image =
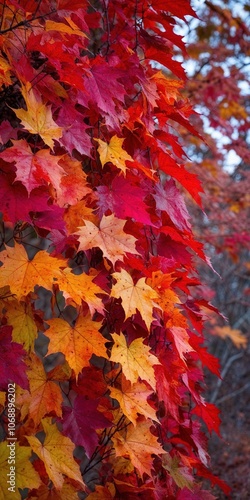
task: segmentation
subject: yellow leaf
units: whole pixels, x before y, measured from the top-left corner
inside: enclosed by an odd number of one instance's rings
[[[93,354],[107,358],[107,354],[105,346],[106,339],[101,334],[99,330],[101,326],[101,322],[92,321],[90,315],[86,316],[79,316],[77,321],[74,327],[72,327],[65,321],[59,318],[48,320],[47,321],[50,327],[45,333],[50,339],[48,350],[48,355],[57,352],[62,352],[68,362],[70,367],[74,370],[77,378],[83,367],[87,367]]]
[[[229,337],[233,343],[234,343],[237,348],[242,348],[240,347],[246,348],[247,346],[248,341],[247,339],[242,333],[239,329],[233,329],[229,326],[222,326],[224,327],[215,326],[214,331],[214,333],[222,338],[224,338]]]
[[[79,466],[75,461],[73,457],[75,446],[69,438],[62,435],[58,430],[56,424],[52,424],[51,418],[46,418],[41,421],[46,435],[43,444],[35,436],[26,436],[27,439],[32,449],[44,463],[48,475],[55,487],[60,490],[62,488],[64,481],[64,475],[80,483],[83,488],[85,486],[82,480]]]
[[[95,247],[99,247],[102,251],[104,256],[108,258],[113,264],[118,260],[123,260],[124,255],[127,253],[138,254],[138,253],[135,247],[136,238],[130,234],[126,234],[123,230],[126,220],[122,220],[117,218],[112,214],[108,216],[104,215],[100,223],[100,228],[88,220],[84,220],[85,226],[80,227],[75,233],[78,237],[80,243],[79,250],[86,250]]]
[[[0,500],[6,500],[11,499],[16,500],[20,500],[20,494],[17,488],[37,488],[40,486],[41,482],[39,475],[33,467],[30,461],[31,453],[32,450],[28,447],[20,446],[18,442],[14,441],[2,441],[0,445]],[[12,486],[6,481],[10,480],[7,475],[14,470],[9,468],[15,466],[14,473],[15,471],[15,493],[7,489]],[[15,455],[15,464],[7,462],[11,456],[10,452],[11,448]],[[10,448],[9,444],[15,442],[15,445]]]
[[[126,458],[122,457],[118,457],[114,456],[111,455],[109,459],[109,463],[111,463],[113,468],[114,473],[114,477],[116,477],[120,474],[130,474],[134,469],[134,468],[130,460]]]
[[[2,302],[2,306],[6,309],[6,315],[8,319],[8,324],[13,327],[12,334],[12,340],[23,345],[26,351],[29,351],[34,345],[34,341],[37,336],[37,328],[33,316],[32,311],[30,306],[24,303],[14,300],[8,301],[6,300]]]
[[[137,382],[139,377],[148,382],[155,390],[156,384],[155,375],[153,367],[155,365],[160,364],[156,356],[150,353],[150,348],[143,343],[143,338],[135,339],[128,347],[127,344],[126,339],[123,333],[119,335],[115,333],[111,335],[113,336],[114,344],[112,348],[110,360],[121,364],[123,372],[126,378],[133,384]]]
[[[71,35],[77,35],[83,37],[87,37],[87,35],[81,31],[77,25],[76,25],[69,17],[65,18],[68,23],[68,25],[64,23],[57,22],[49,20],[46,20],[45,25],[45,30],[48,31],[54,31]]]
[[[43,103],[40,95],[36,90],[32,89],[31,84],[28,82],[26,86],[22,86],[22,93],[26,103],[27,111],[23,109],[14,109],[12,108],[16,115],[21,121],[26,130],[33,134],[39,134],[45,143],[52,149],[54,145],[54,141],[62,136],[63,129],[55,123],[52,117],[51,106],[47,106]]]
[[[137,425],[138,414],[142,415],[146,418],[150,418],[155,421],[159,422],[156,416],[156,411],[151,407],[147,401],[147,399],[152,393],[144,383],[138,381],[133,385],[123,377],[122,381],[121,390],[117,388],[113,387],[109,387],[112,398],[116,399],[119,403],[122,410],[124,414],[133,424],[133,425]]]
[[[117,282],[112,288],[111,297],[120,298],[122,299],[122,304],[125,314],[126,319],[139,311],[148,328],[149,329],[153,319],[153,307],[161,307],[152,300],[159,298],[158,293],[145,283],[145,278],[140,278],[135,285],[132,278],[126,270],[122,269],[120,273],[112,273]]]
[[[152,454],[159,455],[163,454],[164,452],[156,437],[151,433],[150,428],[153,422],[149,421],[141,420],[136,427],[130,426],[127,429],[125,436],[120,433],[116,433],[112,439],[114,443],[116,456],[129,457],[133,465],[138,471],[141,476],[145,473],[151,476],[151,471],[153,468],[153,461]]]
[[[23,391],[21,393],[17,394],[16,405],[22,409],[23,404],[24,406],[24,412],[26,407],[30,416],[37,427],[43,417],[51,412],[55,413],[59,417],[63,416],[61,407],[63,400],[60,388],[56,383],[49,379],[39,358],[35,354],[31,355],[28,365],[29,367],[27,373],[30,385],[30,391],[21,390]],[[24,417],[23,412],[21,417]]]
[[[97,149],[100,156],[100,160],[103,167],[107,162],[111,162],[125,173],[126,171],[126,161],[133,161],[133,159],[122,147],[124,139],[118,138],[115,134],[111,139],[109,144],[105,142],[100,139],[95,139],[99,144],[98,149]]]

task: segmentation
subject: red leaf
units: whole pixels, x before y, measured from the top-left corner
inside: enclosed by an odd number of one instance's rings
[[[151,221],[150,216],[146,209],[146,205],[143,201],[146,195],[143,189],[136,183],[134,178],[128,179],[121,176],[116,176],[113,181],[110,187],[106,186],[101,186],[97,188],[99,198],[99,202],[98,202],[100,214],[105,214],[109,210],[113,211],[118,218],[124,219],[130,217],[141,223],[146,224],[153,225]]]
[[[12,336],[11,334],[12,330],[12,326],[2,326],[0,329],[0,341],[1,345],[0,356],[0,390],[8,389],[7,388],[8,383],[16,383],[24,389],[29,389],[29,384],[26,372],[27,367],[23,360],[23,358],[26,354],[21,344],[12,341]],[[1,267],[0,270],[1,273]]]
[[[89,458],[94,451],[98,443],[98,437],[94,430],[110,427],[112,424],[102,413],[97,410],[99,400],[86,400],[83,396],[77,395],[74,401],[72,408],[67,406],[63,406],[63,417],[62,421],[64,434],[71,438],[76,445],[80,445],[84,447]]]
[[[219,429],[221,421],[219,417],[220,410],[213,404],[211,403],[206,403],[202,405],[196,405],[192,410],[192,414],[194,414],[200,417],[206,424],[210,432],[210,434],[213,429],[220,437],[220,431]]]
[[[156,205],[157,209],[167,212],[169,216],[178,229],[191,231],[191,227],[189,221],[188,222],[189,216],[183,197],[177,188],[173,180],[171,180],[166,182],[164,186],[160,184],[157,184],[155,189],[156,193],[153,195],[156,201]]]

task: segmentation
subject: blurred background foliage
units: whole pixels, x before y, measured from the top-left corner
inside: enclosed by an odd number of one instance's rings
[[[187,62],[183,61],[188,77],[183,93],[183,99],[190,98],[197,113],[192,116],[192,123],[206,141],[193,136],[183,128],[181,134],[187,155],[191,160],[189,164],[190,171],[195,172],[204,184],[203,213],[188,199],[188,205],[193,217],[194,230],[199,240],[203,242],[216,273],[203,264],[199,264],[202,281],[207,284],[200,290],[201,296],[211,300],[223,315],[219,317],[208,311],[207,336],[210,351],[220,358],[222,379],[216,380],[208,375],[208,399],[222,409],[222,443],[214,438],[211,443],[215,470],[232,486],[232,499],[249,499],[250,485],[249,473],[250,453],[250,349],[249,345],[250,333],[250,135],[249,119],[250,99],[250,6],[248,1],[220,0],[193,0],[191,4],[197,13],[198,19],[191,18],[177,28],[186,34],[184,39],[187,44]],[[218,492],[218,498],[226,498],[223,493]],[[177,51],[176,58],[181,59]]]

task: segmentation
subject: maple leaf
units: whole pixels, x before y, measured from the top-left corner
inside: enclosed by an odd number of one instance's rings
[[[128,318],[139,311],[149,330],[152,322],[154,320],[153,315],[153,307],[160,307],[152,300],[158,298],[156,291],[146,284],[145,278],[140,278],[135,285],[133,279],[126,270],[122,269],[120,273],[112,273],[117,282],[112,288],[111,293],[111,297],[120,298],[122,299],[122,305],[125,312],[125,318]]]
[[[14,182],[14,176],[9,175],[8,177],[0,174],[0,197],[1,209],[5,220],[10,221],[14,224],[20,220],[33,223],[41,217],[41,215],[49,215],[49,224],[50,230],[54,225],[58,225],[58,207],[54,205],[48,206],[48,192],[44,186],[34,189],[28,198],[27,189],[19,182]]]
[[[90,127],[85,124],[83,120],[83,115],[77,112],[75,108],[69,101],[65,106],[61,107],[57,121],[58,125],[62,126],[63,130],[62,136],[59,140],[60,144],[72,155],[74,149],[80,153],[91,157],[91,152],[92,146],[91,139],[87,132],[86,132]]]
[[[4,286],[7,282],[11,290],[11,291],[17,298],[19,300],[33,290],[36,285],[41,286],[48,289],[52,289],[52,284],[57,282],[58,278],[61,274],[61,268],[66,266],[65,259],[54,259],[45,251],[41,251],[36,254],[33,260],[29,260],[26,252],[23,246],[17,244],[13,247],[7,247],[0,255],[1,262],[4,262],[1,268],[0,286]]]
[[[234,344],[237,348],[242,348],[240,347],[246,348],[248,343],[247,339],[242,333],[239,329],[234,329],[229,326],[225,326],[221,327],[216,325],[213,330],[213,333],[223,338],[229,337]]]
[[[128,217],[130,217],[139,222],[146,224],[152,225],[150,215],[147,211],[147,207],[143,200],[147,194],[138,184],[131,180],[122,176],[116,176],[113,180],[111,186],[98,186],[97,190],[99,198],[99,211],[102,216],[108,210],[112,210],[117,217],[122,219]]]
[[[109,127],[120,130],[117,106],[119,100],[122,104],[124,101],[125,89],[122,83],[118,82],[118,78],[124,77],[125,73],[118,68],[114,67],[112,63],[108,64],[104,61],[104,58],[98,56],[91,60],[91,66],[86,74],[84,83],[89,95],[88,101],[90,101],[91,105],[97,107],[105,117],[106,123]],[[124,118],[123,108],[119,109],[121,119]]]
[[[37,336],[37,328],[35,323],[30,305],[14,300],[6,300],[2,302],[2,306],[6,311],[5,316],[7,316],[9,325],[12,326],[12,340],[17,343],[22,344],[25,350],[28,351],[33,347],[34,341]]]
[[[180,465],[180,458],[176,455],[172,457],[169,453],[165,453],[162,458],[163,467],[167,470],[172,478],[179,488],[183,489],[185,487],[190,490],[194,489],[193,488],[194,479],[191,474],[187,467],[183,465]]]
[[[72,407],[64,406],[63,409],[63,431],[67,436],[71,438],[75,445],[80,445],[85,448],[87,456],[90,457],[93,453],[98,444],[98,437],[95,431],[97,429],[103,429],[111,426],[113,424],[97,409],[99,402],[98,400],[89,400],[78,394],[75,399]]]
[[[72,301],[76,304],[80,306],[82,301],[87,302],[91,314],[94,314],[96,310],[103,315],[104,307],[101,299],[96,294],[104,294],[104,291],[97,285],[93,281],[93,277],[83,273],[79,275],[73,274],[70,268],[65,268],[62,273],[59,286],[61,290],[62,290],[67,301]]]
[[[49,20],[46,20],[45,25],[45,30],[48,31],[55,31],[64,34],[76,35],[82,37],[87,37],[87,35],[82,31],[79,28],[73,21],[70,17],[65,18],[68,24]]]
[[[124,254],[128,252],[134,254],[139,254],[135,247],[136,240],[134,236],[127,234],[123,231],[126,221],[118,219],[112,214],[109,216],[103,216],[99,228],[90,221],[84,220],[85,226],[79,228],[75,233],[78,237],[80,243],[79,250],[86,250],[95,247],[99,247],[102,251],[104,256],[108,258],[113,264],[118,260],[123,260]]]
[[[103,167],[107,162],[113,163],[117,168],[121,169],[124,174],[126,173],[126,161],[133,161],[133,159],[122,147],[124,139],[119,137],[115,135],[110,140],[109,144],[105,142],[100,139],[95,139],[99,145],[97,149],[100,156],[100,160]]]
[[[31,488],[38,488],[41,484],[41,480],[38,474],[31,464],[30,459],[32,450],[26,446],[20,446],[18,442],[15,441],[15,457],[14,462],[15,492],[8,490],[10,486],[8,482],[11,478],[9,479],[8,475],[11,471],[10,457],[10,445],[14,443],[11,441],[2,441],[0,444],[0,467],[1,471],[0,480],[0,500],[5,500],[9,498],[17,499],[21,497],[18,489]]]
[[[184,363],[186,363],[185,356],[185,354],[189,352],[194,351],[194,348],[190,345],[189,340],[189,336],[187,332],[184,328],[176,326],[172,326],[174,327],[170,328],[176,348],[180,356]]]
[[[52,380],[49,379],[39,358],[34,354],[32,354],[28,362],[28,369],[27,374],[30,387],[29,392],[23,392],[21,396],[17,400],[17,405],[23,406],[24,404],[27,409],[30,417],[34,422],[37,427],[43,417],[51,412],[55,413],[59,418],[62,414],[62,410],[61,407],[63,399],[60,387]]]
[[[115,488],[113,484],[112,483],[108,483],[107,486],[104,487],[96,484],[95,491],[89,494],[87,498],[89,499],[87,500],[112,500],[115,496]]]
[[[151,433],[150,428],[152,424],[150,421],[142,419],[138,422],[137,427],[129,426],[124,437],[121,433],[117,433],[113,438],[116,456],[129,457],[133,465],[138,471],[141,476],[145,473],[149,476],[151,476],[153,467],[153,460],[152,455],[161,455],[164,451],[154,435]]]
[[[95,294],[104,292],[98,286],[93,283],[92,277],[84,274],[78,275],[73,274],[67,266],[66,260],[52,257],[45,251],[39,251],[32,260],[29,260],[27,254],[22,245],[15,245],[15,247],[9,247],[0,254],[3,264],[1,268],[0,287],[8,283],[12,293],[16,295],[19,300],[33,290],[36,285],[41,286],[51,291],[53,284],[59,285],[61,290],[65,293],[65,297],[70,298],[75,302],[80,305],[82,300],[86,300],[89,304],[90,311],[94,313],[95,307],[99,312],[103,312],[103,306],[101,300]]]
[[[143,338],[135,339],[128,347],[127,344],[126,339],[123,333],[119,335],[115,333],[111,335],[115,343],[112,348],[110,360],[121,364],[123,372],[126,378],[133,384],[137,382],[139,377],[143,380],[147,381],[152,388],[155,389],[156,384],[153,366],[161,363],[154,355],[150,353],[150,348],[143,343]]]
[[[60,186],[55,186],[57,193],[57,203],[61,206],[75,205],[76,203],[88,194],[92,193],[91,187],[88,187],[86,179],[86,175],[83,171],[81,162],[71,158],[66,154],[61,157],[59,162],[63,169],[65,175],[61,178],[60,182]]]
[[[101,334],[99,330],[101,326],[100,322],[92,321],[90,315],[86,316],[80,315],[73,327],[65,321],[59,318],[55,318],[47,321],[50,328],[44,332],[48,338],[49,337],[50,341],[47,355],[57,352],[62,352],[64,355],[70,366],[75,371],[76,379],[84,367],[89,366],[90,360],[93,354],[107,358],[107,354],[105,346],[106,339]]]
[[[188,220],[189,216],[184,200],[181,194],[178,189],[177,189],[173,180],[165,182],[165,187],[158,183],[155,188],[155,194],[153,194],[156,201],[156,205],[157,209],[167,212],[167,213],[177,228],[184,231],[190,231],[191,227]]]
[[[9,381],[13,382],[18,384],[25,389],[28,389],[29,385],[26,373],[27,368],[22,358],[26,355],[26,353],[21,345],[17,343],[12,341],[12,326],[0,326],[0,340],[1,344],[0,359],[1,360],[0,367],[0,388],[2,389],[6,387]]]
[[[60,491],[55,489],[56,488],[49,488],[47,484],[40,486],[34,493],[35,497],[31,491],[30,495],[29,500],[79,500],[78,490],[76,491],[75,487],[71,484],[65,481]]]
[[[32,449],[44,463],[48,475],[55,487],[60,490],[62,488],[64,480],[63,475],[64,475],[78,482],[83,488],[84,486],[79,467],[73,457],[73,453],[75,446],[69,438],[62,435],[58,430],[56,424],[52,424],[52,420],[49,418],[45,418],[41,421],[45,434],[45,439],[43,443],[40,442],[36,436],[26,436],[27,439]]]
[[[197,405],[192,409],[192,413],[199,416],[205,423],[210,433],[213,429],[220,437],[220,425],[221,421],[219,417],[220,410],[213,404],[207,402],[201,405]]]
[[[64,170],[58,163],[62,157],[51,155],[49,149],[42,149],[35,154],[33,154],[32,150],[25,140],[22,139],[18,141],[12,141],[14,145],[1,153],[1,157],[6,161],[10,162],[14,161],[16,164],[16,181],[21,181],[26,188],[29,194],[34,188],[38,187],[42,184],[43,180],[46,184],[50,182],[55,187],[59,185],[61,177],[65,174]]]
[[[93,212],[90,208],[86,207],[86,203],[85,200],[82,200],[71,206],[65,211],[64,218],[66,225],[68,233],[71,234],[76,232],[78,227],[81,226],[83,220],[90,220],[93,224],[98,224],[98,218]]]
[[[45,143],[53,150],[54,145],[54,141],[59,139],[62,135],[63,130],[53,121],[52,115],[51,106],[47,106],[43,102],[41,97],[37,91],[31,87],[31,83],[27,83],[26,86],[22,86],[22,93],[26,103],[27,111],[23,109],[14,109],[12,108],[16,115],[21,121],[22,124],[26,130],[33,134],[39,134]]]
[[[119,402],[121,409],[128,419],[136,426],[137,422],[138,414],[142,415],[146,418],[159,422],[156,416],[156,411],[151,407],[147,401],[147,399],[152,393],[144,383],[138,381],[133,385],[123,377],[122,380],[121,389],[114,387],[109,386],[111,397]]]

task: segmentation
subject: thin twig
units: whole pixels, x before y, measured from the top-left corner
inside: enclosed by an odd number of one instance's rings
[[[247,382],[245,385],[238,389],[218,399],[216,402],[217,405],[225,401],[230,399],[243,392],[249,387],[250,387],[250,382]]]

